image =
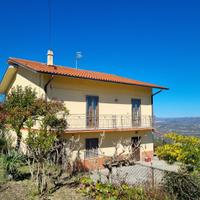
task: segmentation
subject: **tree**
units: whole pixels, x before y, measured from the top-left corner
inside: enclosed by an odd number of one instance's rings
[[[58,125],[55,123],[61,122],[56,118],[56,114],[61,111],[63,111],[67,114],[67,111],[63,103],[55,101],[46,102],[45,100],[41,98],[37,98],[37,93],[31,87],[27,87],[23,88],[22,86],[16,86],[18,87],[12,89],[10,93],[8,95],[4,105],[7,115],[6,120],[7,118],[7,123],[16,133],[17,137],[16,150],[19,150],[21,142],[22,134],[21,130],[25,127],[29,128],[33,126],[33,122],[34,123],[41,117],[46,117],[43,119],[47,121],[42,125],[46,126],[50,125],[52,128]],[[63,123],[65,123],[64,120]]]
[[[37,108],[35,104],[37,98],[36,96],[36,92],[29,87],[25,87],[24,89],[20,86],[15,87],[17,88],[13,88],[7,97],[4,105],[7,113],[7,124],[10,125],[11,129],[14,130],[17,136],[16,150],[19,150],[22,136],[21,130],[25,125],[30,116],[33,117],[38,115],[37,110]]]
[[[164,145],[157,148],[156,152],[159,158],[167,161],[170,163],[175,163],[173,162],[178,161],[182,163],[187,166],[191,166],[197,168],[195,169],[200,170],[200,137],[188,136],[179,135],[175,133],[169,133],[164,136],[164,137],[171,141],[170,142],[170,143]]]
[[[28,154],[29,159],[31,159],[31,161],[29,161],[29,165],[32,176],[33,179],[35,175],[36,184],[38,189],[38,191],[40,194],[44,192],[47,188],[46,174],[46,165],[47,159],[49,155],[53,149],[54,145],[54,143],[56,140],[56,135],[50,133],[46,131],[41,129],[40,131],[33,131],[29,132],[29,135],[26,141],[29,153]]]
[[[66,118],[65,117],[68,112],[62,102],[54,101],[49,101],[47,102],[41,99],[37,99],[34,103],[38,117],[35,117],[36,115],[31,116],[27,119],[26,124],[28,128],[28,136],[26,140],[27,147],[29,160],[29,165],[32,176],[32,178],[36,177],[35,178],[39,193],[41,194],[47,190],[47,185],[48,167],[52,160],[55,164],[62,163],[62,156],[66,155],[64,151],[66,147],[63,145],[65,140],[62,136],[67,126]],[[37,121],[39,124],[37,129],[33,129],[33,126]],[[56,159],[54,158],[56,155]]]

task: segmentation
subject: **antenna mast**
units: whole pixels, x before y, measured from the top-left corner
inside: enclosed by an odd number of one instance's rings
[[[80,60],[83,56],[82,57],[82,52],[78,51],[80,52],[76,52],[75,66],[77,70],[78,68],[78,60]]]
[[[48,22],[49,28],[48,26],[49,31],[48,29],[49,35],[49,39],[48,37],[49,41],[49,45],[48,43],[49,47],[49,49],[52,49],[52,0],[48,0],[48,20],[49,24]]]

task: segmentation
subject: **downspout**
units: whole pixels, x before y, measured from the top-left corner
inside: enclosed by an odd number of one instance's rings
[[[51,81],[53,80],[54,76],[55,75],[51,75],[51,77],[50,78],[44,86],[45,96],[45,101],[47,101],[47,88]]]
[[[153,127],[152,134],[153,148],[153,153],[155,151],[154,140],[154,133],[153,135],[154,131],[154,115],[153,102],[154,104],[153,99],[154,101],[153,97],[158,94],[162,92],[162,89],[156,92],[151,95],[151,99],[152,111],[152,129]],[[152,162],[151,160],[151,166],[152,164],[153,160]]]
[[[160,89],[160,90],[156,92],[151,95],[151,99],[152,111],[152,127],[154,127],[154,110],[153,105],[154,101],[153,97],[158,94],[162,92],[162,89]]]

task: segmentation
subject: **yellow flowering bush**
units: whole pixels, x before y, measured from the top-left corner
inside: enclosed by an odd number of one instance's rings
[[[164,137],[169,140],[169,143],[159,147],[157,147],[156,152],[158,157],[161,159],[165,160],[170,163],[174,163],[176,161],[180,162],[184,164],[193,166],[197,168],[198,169],[200,169],[200,137],[188,136],[179,135],[175,133],[169,133],[164,136]]]

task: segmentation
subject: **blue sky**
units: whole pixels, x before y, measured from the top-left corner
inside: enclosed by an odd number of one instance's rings
[[[52,46],[55,55],[54,59],[54,63],[74,67],[74,57],[76,51],[82,51],[84,56],[80,61],[81,68],[85,69],[110,73],[167,86],[171,89],[161,93],[155,97],[155,115],[163,117],[171,117],[200,116],[200,17],[200,1],[188,0],[187,1],[181,0],[110,0],[52,0]],[[18,57],[46,62],[46,52],[49,47],[48,26],[48,0],[2,0],[0,8],[0,80],[6,70],[8,57]]]

